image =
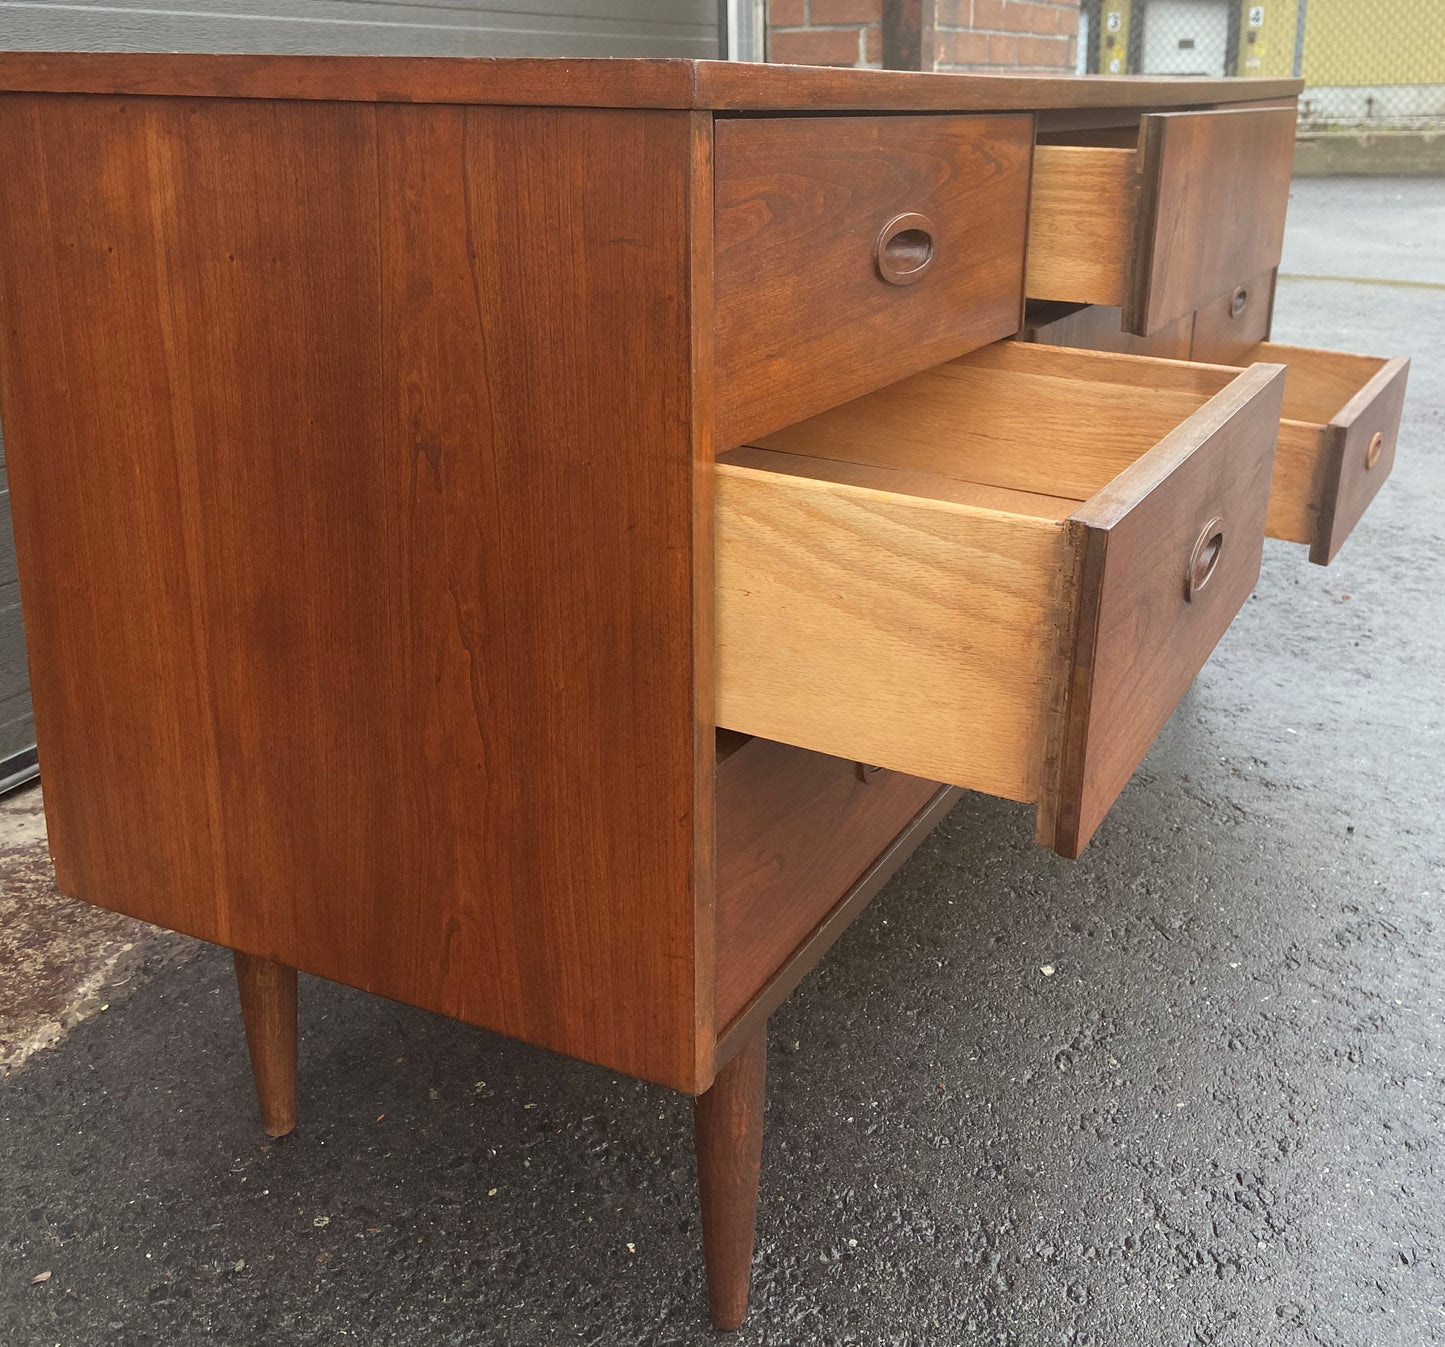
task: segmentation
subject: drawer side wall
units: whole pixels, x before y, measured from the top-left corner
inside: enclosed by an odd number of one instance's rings
[[[1059,577],[1068,567],[1062,526],[1056,522],[721,464],[716,469],[718,725],[1016,800],[1037,799],[1049,699],[1065,610],[1058,597]]]
[[[1122,148],[1038,145],[1035,150],[1031,198],[1025,293],[1031,298],[1121,307],[1127,297],[1139,190],[1135,150]]]

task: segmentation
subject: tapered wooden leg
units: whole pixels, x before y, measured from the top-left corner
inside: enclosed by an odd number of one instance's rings
[[[766,1028],[764,1024],[717,1076],[712,1087],[695,1101],[695,1131],[705,1260],[712,1322],[718,1329],[738,1328],[746,1317],[761,1165],[766,1067]]]
[[[236,951],[234,958],[240,1001],[262,1124],[268,1136],[283,1137],[295,1127],[296,1118],[297,1032],[297,974],[294,968]]]

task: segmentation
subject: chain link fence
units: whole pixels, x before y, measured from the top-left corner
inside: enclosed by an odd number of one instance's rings
[[[1303,126],[1445,128],[1445,0],[1268,0],[1263,5],[1231,0],[1083,0],[1080,20],[1079,73],[1234,75],[1249,77],[1303,77],[1306,86],[1299,104]]]

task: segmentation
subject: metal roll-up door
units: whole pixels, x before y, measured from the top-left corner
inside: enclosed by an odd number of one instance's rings
[[[478,0],[214,0],[189,0],[164,8],[116,0],[0,0],[0,45],[8,49],[406,55],[716,57],[719,53],[718,0]]]

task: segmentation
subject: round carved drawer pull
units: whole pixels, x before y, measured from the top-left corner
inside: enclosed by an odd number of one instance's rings
[[[1225,528],[1221,518],[1215,516],[1205,525],[1192,549],[1185,580],[1185,601],[1192,601],[1197,593],[1203,589],[1215,572],[1225,542]]]
[[[1236,289],[1231,299],[1230,308],[1230,315],[1231,319],[1240,317],[1246,308],[1248,301],[1248,290],[1244,286]]]
[[[1383,447],[1383,432],[1377,431],[1370,440],[1365,455],[1365,467],[1367,471],[1374,468],[1382,455]]]
[[[905,213],[894,217],[883,228],[876,243],[875,258],[879,276],[888,283],[901,286],[916,283],[930,267],[934,256],[934,225],[928,217],[917,213]]]

